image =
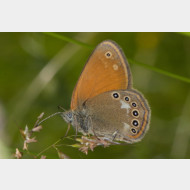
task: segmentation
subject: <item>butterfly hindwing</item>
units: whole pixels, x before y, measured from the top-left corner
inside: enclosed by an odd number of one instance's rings
[[[117,134],[115,140],[119,140],[129,142],[129,143],[136,142],[142,139],[146,131],[148,130],[149,126],[150,110],[147,102],[140,92],[135,90],[132,89],[128,90],[123,90],[106,92],[88,100],[86,103],[86,110],[87,110],[86,114],[90,116],[91,121],[90,125],[98,136],[104,136],[110,139],[112,138],[113,134]]]

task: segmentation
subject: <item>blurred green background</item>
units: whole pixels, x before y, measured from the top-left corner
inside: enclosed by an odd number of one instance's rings
[[[180,158],[190,158],[190,83],[166,76],[137,64],[131,63],[134,61],[149,65],[153,68],[159,68],[168,72],[190,78],[190,36],[180,33],[58,33],[59,35],[95,46],[102,41],[108,39],[116,41],[122,48],[126,56],[129,60],[133,77],[134,87],[143,93],[147,99],[151,107],[152,112],[150,129],[145,137],[141,142],[134,144],[116,146],[112,146],[107,148],[97,147],[92,153],[90,150],[87,156],[75,148],[60,145],[59,149],[71,158]],[[60,105],[69,110],[72,92],[83,67],[92,51],[88,46],[77,44],[59,39],[43,33],[0,33],[0,158],[12,158],[16,148],[22,151],[23,144],[23,140],[18,129],[24,128],[26,124],[31,128],[41,112],[45,112],[45,117],[58,111],[57,106]],[[60,116],[56,116],[43,123],[43,128],[41,132],[34,134],[37,138],[38,142],[29,144],[29,150],[33,153],[37,154],[56,141],[65,134],[68,125],[62,120]],[[42,154],[49,158],[58,158],[55,148],[51,148]],[[69,133],[70,135],[75,134],[73,128]],[[24,158],[31,158],[30,155],[25,154]]]

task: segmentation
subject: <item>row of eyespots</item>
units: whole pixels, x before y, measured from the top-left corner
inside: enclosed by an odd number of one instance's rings
[[[138,121],[137,120],[133,120],[132,122],[133,126],[137,127],[138,125]],[[139,114],[137,110],[133,110],[135,111],[132,111],[133,116],[136,116],[136,118]],[[132,102],[132,106],[135,107],[137,106],[135,102]],[[132,128],[131,131],[134,133],[136,133],[136,129]],[[125,100],[128,101],[129,101],[129,97],[125,97]]]
[[[139,113],[137,110],[133,110],[132,112],[133,116],[138,117]],[[137,127],[139,123],[138,124],[138,120],[133,120],[132,123],[135,127]]]
[[[133,120],[132,122],[133,126],[137,127],[138,125],[138,121],[137,120]],[[136,134],[134,133],[136,133],[136,129],[133,128],[131,129],[132,133]]]
[[[134,102],[132,102],[132,106],[135,107],[137,107],[137,104]],[[125,101],[130,101],[129,97],[125,97]]]
[[[133,123],[132,121],[133,126],[137,127],[138,125],[138,121],[137,120],[133,120]],[[137,116],[136,117],[139,115],[138,111],[134,110],[135,111],[132,111],[133,116]],[[133,128],[131,129],[132,133],[136,134],[135,133],[137,132],[136,129]],[[137,106],[135,102],[132,102],[132,106],[134,107],[138,107]],[[125,100],[128,101],[129,101],[129,97],[125,97]]]
[[[133,120],[132,122],[133,126],[137,127],[138,125],[138,120]],[[133,115],[137,117],[139,114],[137,110],[134,110],[132,111]],[[118,97],[119,99],[119,94],[118,93],[114,93],[113,96],[113,97],[117,99]],[[133,128],[131,129],[132,133],[136,134],[135,133],[137,132],[136,129]],[[137,106],[135,102],[133,102],[132,105],[134,107],[136,107]],[[125,97],[125,100],[128,101],[129,101],[129,97]]]
[[[113,96],[115,98],[119,98],[119,94],[118,93],[114,93]],[[137,107],[137,104],[134,102],[132,102],[132,106],[135,107]],[[125,101],[129,102],[128,101],[130,100],[129,97],[125,97]]]

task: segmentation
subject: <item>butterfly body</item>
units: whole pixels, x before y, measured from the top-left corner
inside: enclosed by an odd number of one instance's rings
[[[100,137],[104,137],[110,140],[123,141],[130,143],[141,141],[149,127],[150,113],[150,109],[148,103],[142,94],[132,88],[132,77],[130,69],[124,54],[118,45],[112,41],[104,41],[98,45],[92,54],[83,70],[81,75],[73,92],[71,104],[71,110],[63,113],[62,116],[67,123],[71,123],[77,130],[85,135],[90,134]]]

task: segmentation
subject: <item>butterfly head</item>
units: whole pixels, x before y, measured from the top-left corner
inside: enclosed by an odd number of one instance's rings
[[[74,117],[73,119],[73,115],[74,115],[72,111],[70,110],[71,111],[66,111],[61,114],[62,118],[68,123],[71,123],[72,124]]]

